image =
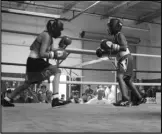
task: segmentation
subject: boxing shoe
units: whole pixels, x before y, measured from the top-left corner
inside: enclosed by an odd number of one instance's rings
[[[114,106],[119,106],[128,107],[132,106],[132,102],[128,101],[120,101],[116,103],[113,103]]]
[[[133,103],[132,106],[137,106],[143,103],[146,103],[147,99],[146,98],[142,98],[142,99],[138,101]]]
[[[1,98],[1,105],[4,107],[14,107],[16,105],[12,104],[13,102],[13,100],[9,101],[8,102],[5,98]]]
[[[59,98],[53,98],[51,104],[52,107],[58,107],[63,106],[70,103],[72,102],[68,101],[59,100]]]

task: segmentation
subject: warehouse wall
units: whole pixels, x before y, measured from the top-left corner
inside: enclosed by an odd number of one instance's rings
[[[33,41],[34,41],[35,37],[33,36],[23,35],[10,33],[2,32],[2,62],[25,63],[29,53],[29,47]],[[38,33],[44,30],[46,23],[48,19],[17,15],[13,14],[2,14],[2,29],[16,30],[21,31]],[[67,35],[73,37],[79,37],[80,32],[84,30],[99,33],[106,33],[106,24],[107,20],[102,20],[98,17],[90,16],[86,15],[82,15],[77,18],[71,22],[65,22],[65,30],[62,35]],[[139,28],[149,28],[151,31],[142,31],[134,29],[128,28],[123,28],[123,32],[126,36],[137,37],[141,39],[140,45],[155,45],[160,46],[161,42],[161,26],[144,24],[138,25]],[[72,70],[79,75],[84,75],[83,81],[114,81],[114,74],[111,72],[106,72],[86,71]],[[146,70],[161,70],[161,63],[160,59],[149,58],[143,57],[134,57],[134,68],[141,70],[145,69]],[[67,60],[62,63],[62,65],[71,66],[87,61],[97,59],[97,56],[82,55],[70,54]],[[80,48],[94,50],[98,47],[99,43],[89,42],[73,41],[69,48]],[[157,54],[161,55],[161,49],[155,49],[143,47],[129,47],[133,53],[150,54]],[[6,72],[25,73],[25,67],[21,67],[11,66],[2,65],[2,72]],[[89,67],[96,68],[109,69],[113,68],[112,64],[108,62],[95,63],[97,64],[86,66]],[[159,79],[160,74],[137,73],[137,78],[152,78],[152,76]],[[124,25],[130,26],[135,26],[134,22],[128,21],[123,21]],[[56,47],[60,39],[56,39],[54,43]],[[14,46],[16,45],[24,45],[28,46],[28,47],[20,46]],[[54,61],[50,60],[51,63],[54,63]],[[63,74],[67,72],[63,70]],[[69,14],[64,14],[67,15]]]
[[[137,57],[137,68],[141,70],[148,70],[161,71],[161,58],[142,57]],[[149,24],[150,31],[148,36],[147,39],[143,39],[140,44],[146,45],[150,46],[148,45],[157,46],[161,46],[161,26],[157,25]],[[137,48],[137,53],[141,53],[153,55],[161,55],[161,48]],[[146,74],[142,73],[138,73],[137,76],[140,79],[144,78],[145,79],[152,79],[161,78],[161,73],[144,73]]]

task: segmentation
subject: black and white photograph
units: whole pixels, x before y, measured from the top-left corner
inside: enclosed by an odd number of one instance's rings
[[[1,124],[0,132],[3,133],[97,133],[161,133],[161,1],[6,1],[1,0],[1,45],[0,49],[1,55],[1,80],[0,84],[1,88]]]

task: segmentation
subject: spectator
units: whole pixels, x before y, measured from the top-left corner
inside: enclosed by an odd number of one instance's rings
[[[19,103],[25,103],[25,92],[21,92],[20,95],[20,96],[17,101]]]
[[[40,88],[39,92],[38,90],[38,97],[39,101],[43,103],[46,102],[46,92],[47,90],[45,85],[42,85]]]
[[[93,90],[91,89],[91,85],[87,85],[87,87],[85,91],[85,94],[88,96],[93,94]]]
[[[7,91],[2,92],[1,94],[1,98],[6,97],[6,96],[9,97],[10,97],[10,96],[12,92],[12,90],[8,88]],[[13,103],[13,100],[12,101]]]
[[[87,97],[87,101],[91,100],[93,97],[92,95],[88,95]]]
[[[28,93],[31,97],[33,103],[38,103],[39,101],[37,95],[37,93],[33,90],[31,90],[33,89],[29,87],[27,91],[28,91]]]
[[[75,103],[79,103],[79,96],[76,92],[73,97],[74,99],[74,101]]]
[[[104,97],[105,95],[105,90],[103,86],[101,85],[99,85],[97,91],[97,95]],[[100,94],[102,95],[99,95]]]
[[[156,103],[156,91],[155,86],[151,86],[147,91],[147,103]]]
[[[32,103],[33,102],[33,98],[28,91],[29,90],[26,90],[24,91],[25,97],[24,99],[25,103]]]
[[[87,97],[85,93],[83,93],[82,96],[83,103],[87,102]]]
[[[97,96],[85,103],[88,104],[110,104],[108,100],[104,98],[105,90],[102,85],[100,85],[97,87],[97,91],[95,92],[97,92]]]
[[[11,88],[10,90],[9,88],[6,92],[6,96],[9,97],[10,97],[10,96],[12,92]]]
[[[32,96],[28,96],[25,101],[25,103],[32,103],[33,101],[33,97]]]
[[[42,85],[40,89],[44,94],[47,90],[46,85]]]
[[[63,93],[61,96],[61,100],[65,100],[65,95]]]
[[[48,90],[46,92],[46,98],[45,102],[47,103],[51,103],[52,93],[52,91]]]
[[[98,95],[97,94],[98,86],[97,86],[93,93],[94,96]]]
[[[98,85],[95,90],[93,94],[96,96],[98,93],[99,88],[103,87],[101,86],[103,85]]]
[[[77,93],[74,93],[72,97],[71,95],[70,101],[73,103],[80,103],[79,96]]]

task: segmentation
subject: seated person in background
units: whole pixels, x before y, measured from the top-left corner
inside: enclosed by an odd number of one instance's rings
[[[100,93],[102,93],[103,97],[105,97],[105,90],[103,86],[101,85],[99,85],[97,89],[97,95]]]
[[[7,97],[11,95],[12,91],[11,89],[7,89],[7,90],[1,93],[1,98],[3,98],[7,96]],[[12,101],[13,101],[13,100],[12,99]]]
[[[33,103],[33,97],[32,96],[28,96],[25,101],[25,103]]]
[[[33,90],[32,87],[29,87],[27,90],[29,95],[31,96],[33,104],[34,103],[39,103],[39,102],[36,91]]]
[[[96,97],[97,93],[98,86],[97,86],[93,93],[94,97],[95,95]]]
[[[10,90],[9,88],[6,92],[6,95],[7,97],[10,96],[10,95],[12,92],[11,88]]]
[[[97,90],[96,93],[97,91],[97,96],[87,102],[86,104],[110,104],[108,100],[104,98],[105,94],[105,90],[102,85],[99,85]]]
[[[83,103],[87,102],[87,97],[85,93],[83,93],[81,99],[82,97]]]
[[[92,95],[88,95],[87,98],[87,102],[93,98],[93,96]]]
[[[147,91],[147,102],[145,103],[156,103],[156,90],[155,86],[151,86]]]
[[[93,94],[93,90],[91,89],[91,85],[87,85],[87,87],[85,91],[85,93],[87,96],[91,96]]]
[[[47,103],[51,103],[52,95],[52,91],[48,90],[46,92],[46,97],[45,102]]]
[[[97,86],[94,92],[93,93],[94,96],[98,95],[98,90],[103,86],[101,85],[97,85]],[[105,89],[105,88],[104,87],[104,89]]]
[[[80,103],[79,97],[78,93],[74,93],[74,94],[71,100],[72,103]]]
[[[21,92],[18,99],[17,98],[17,103],[25,103],[25,92],[23,92],[25,91]],[[15,98],[14,97],[14,99],[15,99]]]
[[[41,103],[45,102],[43,93],[40,89],[38,92],[38,97],[39,103]]]
[[[41,90],[44,94],[47,90],[46,85],[41,85],[40,91]]]
[[[63,93],[61,96],[61,100],[65,100],[65,95]]]

